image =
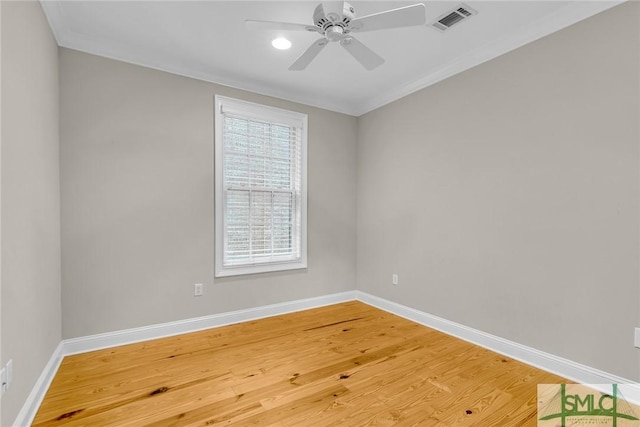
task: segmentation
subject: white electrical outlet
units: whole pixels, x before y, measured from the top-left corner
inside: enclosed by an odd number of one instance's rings
[[[0,396],[1,396],[8,390],[7,375],[7,370],[4,366],[0,371]]]
[[[0,369],[0,396],[2,396],[5,392],[9,390],[13,379],[13,367],[12,360],[9,360],[5,366]]]
[[[6,368],[6,372],[7,372],[6,376],[7,388],[8,390],[11,386],[13,381],[13,363],[10,359],[7,363]]]
[[[635,329],[634,340],[634,345],[636,348],[640,348],[640,328],[636,327]]]
[[[202,296],[203,294],[203,284],[199,283],[198,284],[194,284],[194,296]]]
[[[399,283],[399,279],[398,274],[392,274],[392,285],[398,285]]]

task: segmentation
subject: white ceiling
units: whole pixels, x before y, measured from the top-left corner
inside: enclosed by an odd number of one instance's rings
[[[305,71],[288,71],[289,65],[320,35],[309,32],[286,33],[293,45],[289,51],[278,51],[270,45],[272,38],[286,34],[273,31],[250,31],[245,28],[244,19],[292,22],[311,24],[313,11],[319,1],[72,1],[42,0],[43,6],[59,45],[65,47],[200,79],[358,116],[401,97],[616,5],[619,1],[465,1],[479,14],[442,33],[428,26],[397,29],[357,34],[358,39],[387,60],[383,65],[372,71],[367,71],[335,43],[329,44]],[[357,17],[416,3],[403,1],[352,1]],[[426,1],[427,24],[458,5],[460,1]]]

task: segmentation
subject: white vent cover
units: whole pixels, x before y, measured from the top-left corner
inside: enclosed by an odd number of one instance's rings
[[[445,31],[455,25],[479,13],[465,4],[462,3],[454,9],[439,16],[430,26],[440,31]]]

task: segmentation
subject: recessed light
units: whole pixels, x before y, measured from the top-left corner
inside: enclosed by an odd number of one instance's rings
[[[290,48],[291,47],[291,43],[288,39],[284,38],[277,38],[272,41],[272,46],[277,49],[281,50],[285,50]]]

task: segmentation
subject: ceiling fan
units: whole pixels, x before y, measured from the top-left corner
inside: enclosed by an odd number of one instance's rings
[[[357,33],[395,28],[424,25],[426,21],[425,7],[422,3],[385,11],[357,18],[353,7],[347,2],[323,2],[318,5],[313,14],[313,25],[267,21],[249,20],[244,21],[249,29],[256,29],[293,31],[307,31],[320,33],[322,37],[314,42],[288,69],[294,71],[304,70],[329,42],[337,42],[362,65],[368,70],[372,70],[384,63],[384,59],[362,43],[353,37],[352,33]]]

